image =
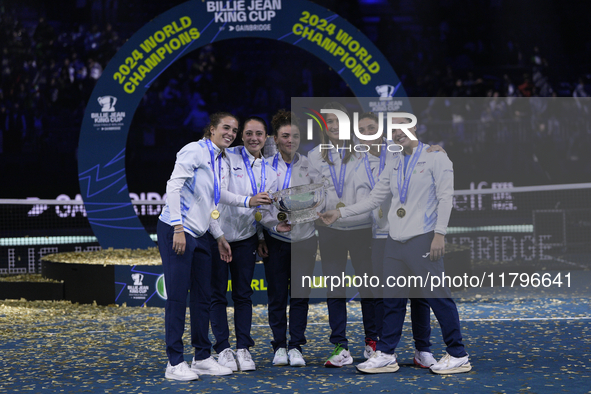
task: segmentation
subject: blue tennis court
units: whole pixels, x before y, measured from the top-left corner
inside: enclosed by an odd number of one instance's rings
[[[204,392],[300,393],[417,392],[484,392],[505,393],[520,392],[553,393],[561,392],[590,393],[591,369],[591,301],[587,287],[577,295],[565,296],[557,292],[539,297],[535,292],[526,290],[502,291],[495,289],[471,289],[454,293],[460,314],[464,339],[473,367],[472,372],[456,375],[440,376],[415,367],[412,362],[413,347],[409,321],[405,323],[403,338],[397,351],[400,370],[394,374],[362,375],[352,366],[336,369],[324,368],[323,363],[333,349],[328,340],[330,334],[325,303],[311,306],[307,332],[308,344],[303,348],[307,366],[300,368],[272,366],[271,332],[266,323],[267,318],[265,306],[255,306],[253,321],[253,336],[257,344],[251,351],[258,370],[224,377],[203,376],[193,383],[164,380],[166,358],[164,347],[164,310],[160,308],[105,307],[57,302],[0,301],[1,354],[0,359],[0,392],[135,393],[199,391]],[[355,364],[362,362],[363,340],[360,303],[354,301],[349,303],[348,335]],[[445,353],[436,319],[432,316],[433,353],[438,358]],[[577,277],[590,284],[590,271],[577,271]],[[185,336],[186,358],[190,362],[189,338]],[[229,318],[234,314],[229,307]]]

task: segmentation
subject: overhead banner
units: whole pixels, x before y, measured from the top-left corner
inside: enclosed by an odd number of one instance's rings
[[[99,79],[88,103],[81,128],[78,155],[79,183],[89,221],[102,248],[145,248],[155,246],[139,220],[129,198],[125,169],[125,153],[128,131],[138,104],[155,79],[171,64],[184,55],[203,46],[222,40],[247,37],[272,39],[300,47],[321,59],[341,76],[357,97],[406,97],[398,77],[384,56],[366,36],[334,12],[305,0],[238,0],[234,1],[189,1],[162,14],[147,24],[131,37],[112,59]]]

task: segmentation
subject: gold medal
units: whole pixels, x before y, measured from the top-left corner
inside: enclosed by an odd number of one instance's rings
[[[255,219],[258,223],[259,222],[262,220],[262,213],[258,211],[255,214]]]
[[[215,220],[217,220],[220,216],[220,212],[216,209],[211,212],[211,217]]]
[[[277,218],[279,221],[283,221],[287,219],[287,214],[283,212],[279,212],[281,213],[278,213]]]
[[[399,208],[396,212],[398,217],[403,218],[405,216],[406,212],[404,208]]]
[[[383,218],[383,213],[382,208],[380,208],[378,214],[379,218]]]
[[[340,203],[337,203],[336,207],[337,209],[345,207],[345,204],[342,202],[338,202]]]

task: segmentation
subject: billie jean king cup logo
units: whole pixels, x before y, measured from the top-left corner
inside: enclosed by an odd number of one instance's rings
[[[391,97],[394,91],[394,86],[385,84],[386,85],[380,85],[375,88],[377,93],[379,94],[380,98],[384,98]]]
[[[325,193],[326,183],[318,183],[293,187],[281,190],[270,194],[274,205],[280,212],[277,216],[279,221],[287,220],[292,224],[304,223],[313,221],[317,218],[316,209],[323,201]]]
[[[103,97],[98,97],[97,101],[98,101],[99,105],[101,105],[101,112],[115,112],[115,107],[114,107],[117,101],[117,98],[113,96],[101,96]]]
[[[402,112],[388,112],[386,115],[386,134],[387,140],[393,140],[393,130],[399,129],[411,140],[417,141],[417,138],[408,130],[417,124],[417,120],[416,116],[410,113]],[[306,113],[314,119],[322,130],[323,126],[328,130],[328,126],[321,113],[330,113],[336,115],[339,122],[339,140],[350,140],[350,120],[345,112],[335,109],[320,109],[321,114],[310,108],[306,108],[314,113]],[[353,112],[353,128],[354,134],[360,141],[373,141],[382,136],[384,127],[383,123],[383,112],[378,112],[378,128],[375,134],[371,135],[362,134],[359,130],[359,113]],[[363,144],[349,145],[346,147],[339,147],[338,149],[354,150],[356,152],[368,152],[371,146],[378,146],[378,150],[384,147],[390,152],[402,152],[403,146],[396,144],[389,145],[383,144]],[[312,119],[308,119],[307,124],[307,139],[313,140],[313,123]],[[332,143],[319,144],[319,151],[335,149]],[[410,123],[393,123],[394,118],[410,119]]]
[[[134,282],[133,286],[141,286],[143,285],[142,281],[143,282],[144,275],[139,273],[135,273],[131,275],[132,279]]]

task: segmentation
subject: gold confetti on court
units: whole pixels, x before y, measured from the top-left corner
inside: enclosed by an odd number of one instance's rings
[[[363,329],[359,302],[349,302],[348,333],[354,364],[337,370],[322,367],[332,348],[328,341],[330,334],[325,303],[311,305],[306,335],[308,342],[304,349],[307,367],[272,367],[271,332],[267,324],[267,306],[254,306],[252,334],[256,344],[251,350],[258,371],[222,377],[202,376],[198,382],[169,381],[163,378],[166,359],[164,344],[164,312],[163,308],[83,305],[66,302],[11,300],[0,301],[0,393],[26,392],[43,393],[125,393],[198,392],[308,393],[313,392],[340,393],[414,391],[439,392],[480,392],[484,387],[493,392],[513,392],[517,390],[540,392],[587,392],[591,374],[591,363],[586,355],[591,354],[590,299],[584,297],[569,299],[539,298],[496,299],[489,295],[479,299],[472,297],[457,301],[461,319],[465,345],[471,357],[474,370],[463,375],[438,376],[412,366],[413,347],[410,323],[405,324],[402,339],[397,351],[400,369],[396,374],[362,375],[353,366],[363,360]],[[437,358],[443,355],[444,349],[438,324],[432,315],[432,350]],[[192,358],[188,327],[184,339],[187,362]],[[233,319],[233,308],[228,308],[229,320]],[[231,342],[235,337],[231,324]]]
[[[111,248],[90,252],[65,252],[43,256],[43,260],[48,261],[62,263],[82,264],[103,265],[162,265],[161,259],[157,246],[145,249],[115,249]]]

